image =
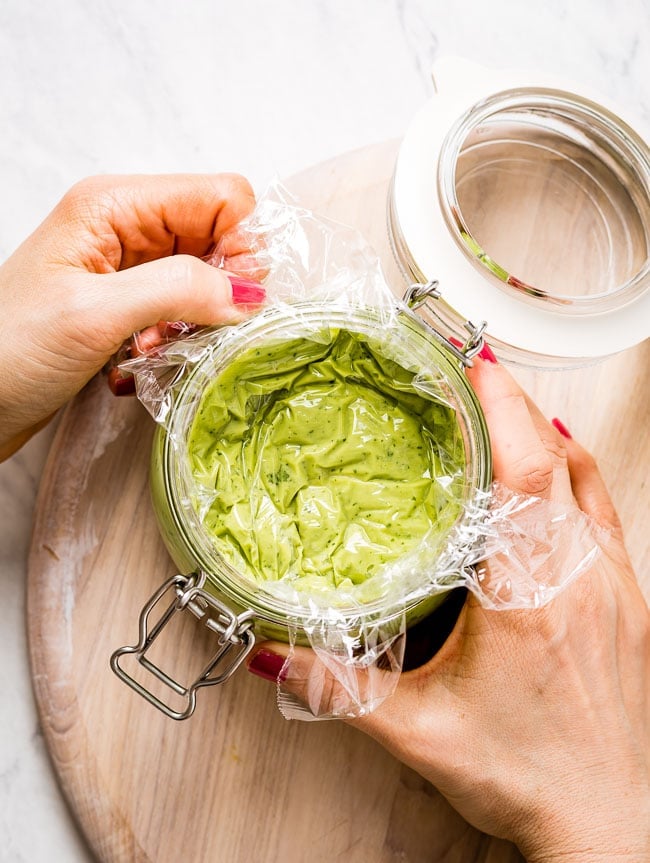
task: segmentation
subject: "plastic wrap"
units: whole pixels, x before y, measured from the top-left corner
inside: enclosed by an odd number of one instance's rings
[[[493,483],[489,492],[477,493],[456,528],[448,535],[444,549],[435,549],[436,558],[432,558],[425,540],[413,553],[410,567],[401,559],[398,570],[413,573],[428,569],[428,580],[413,586],[412,594],[404,596],[406,607],[424,597],[447,594],[450,589],[465,587],[483,607],[497,611],[541,608],[596,563],[609,535],[576,507],[570,510],[549,500],[517,494],[499,483]],[[390,620],[339,627],[318,616],[304,624],[318,662],[303,662],[294,652],[299,633],[294,627],[291,631],[291,650],[277,685],[278,705],[285,718],[314,719],[359,717],[373,710],[393,692],[402,669],[408,620],[405,613]]]
[[[241,228],[252,251],[250,273],[264,273],[268,307],[250,320],[233,326],[200,330],[122,365],[135,376],[139,398],[165,430],[173,451],[176,488],[191,527],[214,552],[215,567],[226,566],[262,618],[266,606],[280,611],[290,645],[311,645],[318,659],[305,674],[301,663],[287,662],[277,699],[284,716],[302,718],[354,717],[372,710],[394,690],[402,668],[406,630],[457,587],[465,587],[489,609],[536,608],[546,603],[593,563],[600,546],[593,524],[582,512],[492,486],[468,464],[482,447],[489,449],[487,437],[471,443],[472,423],[463,418],[468,386],[457,360],[436,342],[424,360],[409,342],[412,313],[389,291],[376,256],[357,232],[313,215],[275,191],[265,196]],[[334,416],[332,431],[310,427],[309,405],[319,403],[319,418]],[[418,418],[424,447],[408,436],[412,415]],[[381,450],[387,417],[392,421],[390,454]],[[347,394],[352,382],[363,390],[361,399]],[[217,267],[223,263],[218,247],[209,260]],[[309,442],[312,431],[321,442],[318,448]],[[207,412],[209,435],[200,425]],[[208,398],[210,387],[216,388],[216,402]]]

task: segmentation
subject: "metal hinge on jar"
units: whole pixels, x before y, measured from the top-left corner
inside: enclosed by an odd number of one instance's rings
[[[442,344],[466,367],[471,367],[473,358],[482,350],[484,342],[484,335],[487,325],[487,321],[482,321],[479,325],[475,325],[469,320],[463,324],[469,335],[464,344],[458,346],[445,336],[428,322],[424,321],[436,339]],[[426,304],[432,312],[431,300],[438,300],[442,298],[437,278],[425,283],[413,283],[408,287],[403,296],[403,301],[413,313]]]
[[[178,720],[184,720],[193,714],[196,704],[196,693],[199,688],[222,683],[232,675],[250,652],[255,643],[254,625],[254,612],[246,611],[237,615],[221,601],[203,589],[206,577],[204,573],[193,573],[188,576],[176,575],[166,581],[151,597],[142,609],[139,620],[139,640],[136,645],[120,647],[111,655],[111,669],[128,685],[169,717]],[[207,627],[216,634],[219,646],[213,657],[189,686],[183,686],[146,657],[147,652],[173,617],[186,609],[196,616]],[[133,655],[142,667],[179,696],[186,700],[185,710],[177,710],[154,694],[121,667],[120,658],[126,655]],[[152,627],[148,628],[150,613],[168,594],[173,594],[171,601]]]

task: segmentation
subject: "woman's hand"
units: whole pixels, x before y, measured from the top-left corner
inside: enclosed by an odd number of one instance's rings
[[[650,861],[650,615],[628,560],[617,516],[592,458],[568,434],[561,424],[550,425],[502,367],[483,359],[469,373],[485,412],[492,438],[495,478],[516,492],[549,498],[568,508],[578,507],[609,531],[609,540],[598,562],[545,607],[536,610],[487,611],[470,596],[449,639],[427,665],[402,675],[395,694],[368,716],[350,721],[432,782],[469,822],[488,833],[514,841],[529,861],[604,861]],[[249,670],[268,678],[278,677],[288,646],[266,642],[249,661]],[[300,681],[308,680],[313,653],[299,648],[292,659],[284,685],[300,694]]]
[[[219,242],[226,268],[237,274],[248,263],[247,250],[235,226],[254,208],[254,195],[248,183],[237,175],[191,175],[100,177],[85,180],[73,187],[39,228],[0,268],[0,302],[3,318],[0,387],[0,460],[10,455],[41,426],[98,371],[132,333],[164,321],[182,320],[204,325],[241,320],[245,306],[259,304],[264,294],[262,287],[233,286],[225,273],[201,261]]]

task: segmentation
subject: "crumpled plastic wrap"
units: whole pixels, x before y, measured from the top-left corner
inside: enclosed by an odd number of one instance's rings
[[[248,571],[251,590],[288,610],[285,620],[290,645],[311,645],[317,661],[306,664],[291,656],[278,683],[278,706],[287,718],[358,717],[376,708],[395,689],[402,668],[407,627],[457,588],[467,588],[484,607],[497,610],[536,608],[548,602],[591,565],[599,554],[598,531],[578,508],[569,511],[549,501],[518,495],[495,483],[490,489],[469,483],[457,459],[463,436],[452,433],[433,447],[423,507],[436,518],[447,519],[443,530],[430,528],[405,549],[358,580],[349,570],[350,550],[381,546],[382,529],[377,530],[377,509],[361,514],[353,532],[336,541],[348,555],[329,581],[319,580],[318,557],[283,547],[268,566],[269,535],[279,547],[296,533],[290,517],[276,512],[279,497],[302,500],[301,514],[309,510],[317,544],[321,517],[325,526],[331,501],[303,499],[314,491],[304,477],[309,462],[323,463],[323,451],[313,456],[306,440],[294,447],[295,467],[265,463],[263,454],[250,460],[226,455],[233,414],[245,429],[243,453],[251,434],[276,435],[288,447],[286,431],[265,420],[270,398],[263,373],[255,368],[232,384],[233,407],[207,449],[218,460],[206,468],[188,460],[193,418],[201,408],[201,398],[214,376],[242,353],[241,345],[260,345],[246,335],[260,323],[254,320],[231,326],[200,330],[121,365],[136,378],[138,397],[166,432],[178,454],[184,500],[201,530],[221,505],[216,524],[230,520],[231,546],[218,546],[231,568]],[[285,317],[272,342],[300,341],[300,350],[326,356],[345,324],[369,313],[373,327],[359,330],[364,352],[362,365],[371,376],[378,357],[389,356],[383,373],[392,379],[391,403],[404,399],[431,413],[430,428],[447,428],[457,406],[453,394],[461,368],[452,355],[421,368],[401,341],[399,320],[413,313],[395,299],[385,281],[378,258],[357,232],[314,215],[292,201],[277,187],[263,197],[250,218],[241,227],[251,249],[251,272],[264,273],[268,310]],[[284,374],[282,392],[290,391],[296,376],[271,352],[266,358],[275,375]],[[377,495],[390,497],[394,475],[377,485],[377,471],[366,480]],[[365,374],[352,367],[326,383],[329,388]],[[317,378],[327,373],[305,361],[301,367]],[[235,494],[243,472],[250,486],[246,494]],[[219,267],[224,263],[218,247],[208,261]],[[363,469],[370,456],[348,460]],[[301,583],[301,565],[314,573]],[[188,398],[187,380],[199,381]],[[355,436],[348,427],[338,436]],[[373,421],[362,413],[354,421]],[[372,564],[386,556],[381,548]]]
[[[444,550],[436,549],[437,559],[429,558],[426,541],[413,552],[412,573],[428,567],[428,580],[414,585],[410,595],[404,597],[406,604],[428,596],[445,594],[451,589],[465,587],[483,607],[497,611],[540,608],[549,602],[572,582],[595,565],[607,543],[608,534],[576,506],[572,510],[546,499],[517,494],[496,481],[488,492],[477,492],[472,503],[466,506],[465,517],[448,536]],[[304,624],[318,662],[303,662],[295,651],[298,630],[290,629],[291,650],[277,685],[278,706],[285,717],[298,719],[355,718],[371,712],[394,691],[402,668],[407,632],[406,613],[387,622],[341,627],[319,616]],[[399,567],[404,573],[407,563],[402,560]]]

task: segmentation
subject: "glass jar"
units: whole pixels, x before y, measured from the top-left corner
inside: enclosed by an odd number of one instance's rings
[[[467,309],[487,319],[490,344],[502,359],[537,368],[579,366],[635,345],[650,335],[650,151],[641,134],[604,103],[554,85],[540,84],[512,86],[518,75],[492,72],[454,60],[433,71],[439,91],[414,120],[400,148],[388,202],[390,236],[396,258],[407,281],[438,278],[444,302],[437,311],[445,326],[455,329]]]
[[[412,373],[453,410],[464,449],[458,518],[446,536],[477,515],[467,505],[475,498],[477,490],[488,490],[491,479],[491,450],[484,416],[474,393],[465,376],[463,363],[470,364],[467,354],[480,349],[481,340],[461,352],[405,306],[395,312],[388,327],[383,314],[370,308],[301,303],[285,308],[269,308],[236,327],[184,376],[164,426],[157,429],[152,450],[151,482],[154,508],[165,544],[183,576],[177,576],[159,589],[142,612],[139,645],[118,650],[111,660],[114,671],[169,716],[180,719],[190,715],[194,708],[196,688],[227,679],[252,647],[256,636],[287,640],[289,624],[298,633],[297,640],[301,644],[301,624],[313,618],[315,601],[307,594],[276,594],[235,568],[221,554],[195,506],[187,443],[202,393],[219,374],[249,350],[303,338],[321,343],[327,334],[342,331],[358,335],[383,356]],[[158,622],[149,633],[147,619],[153,608],[169,592],[173,597],[162,624],[180,608],[188,607],[220,636],[220,653],[207,672],[188,689],[181,687],[143,657],[162,627]],[[366,620],[388,625],[405,614],[409,627],[430,613],[446,597],[444,591],[427,591],[427,570],[404,582],[403,589],[363,603],[356,600],[336,609],[339,618],[361,628]],[[185,711],[175,711],[135,681],[118,665],[121,654],[132,653],[154,674],[189,700]],[[420,291],[413,305],[425,299],[428,290]]]

